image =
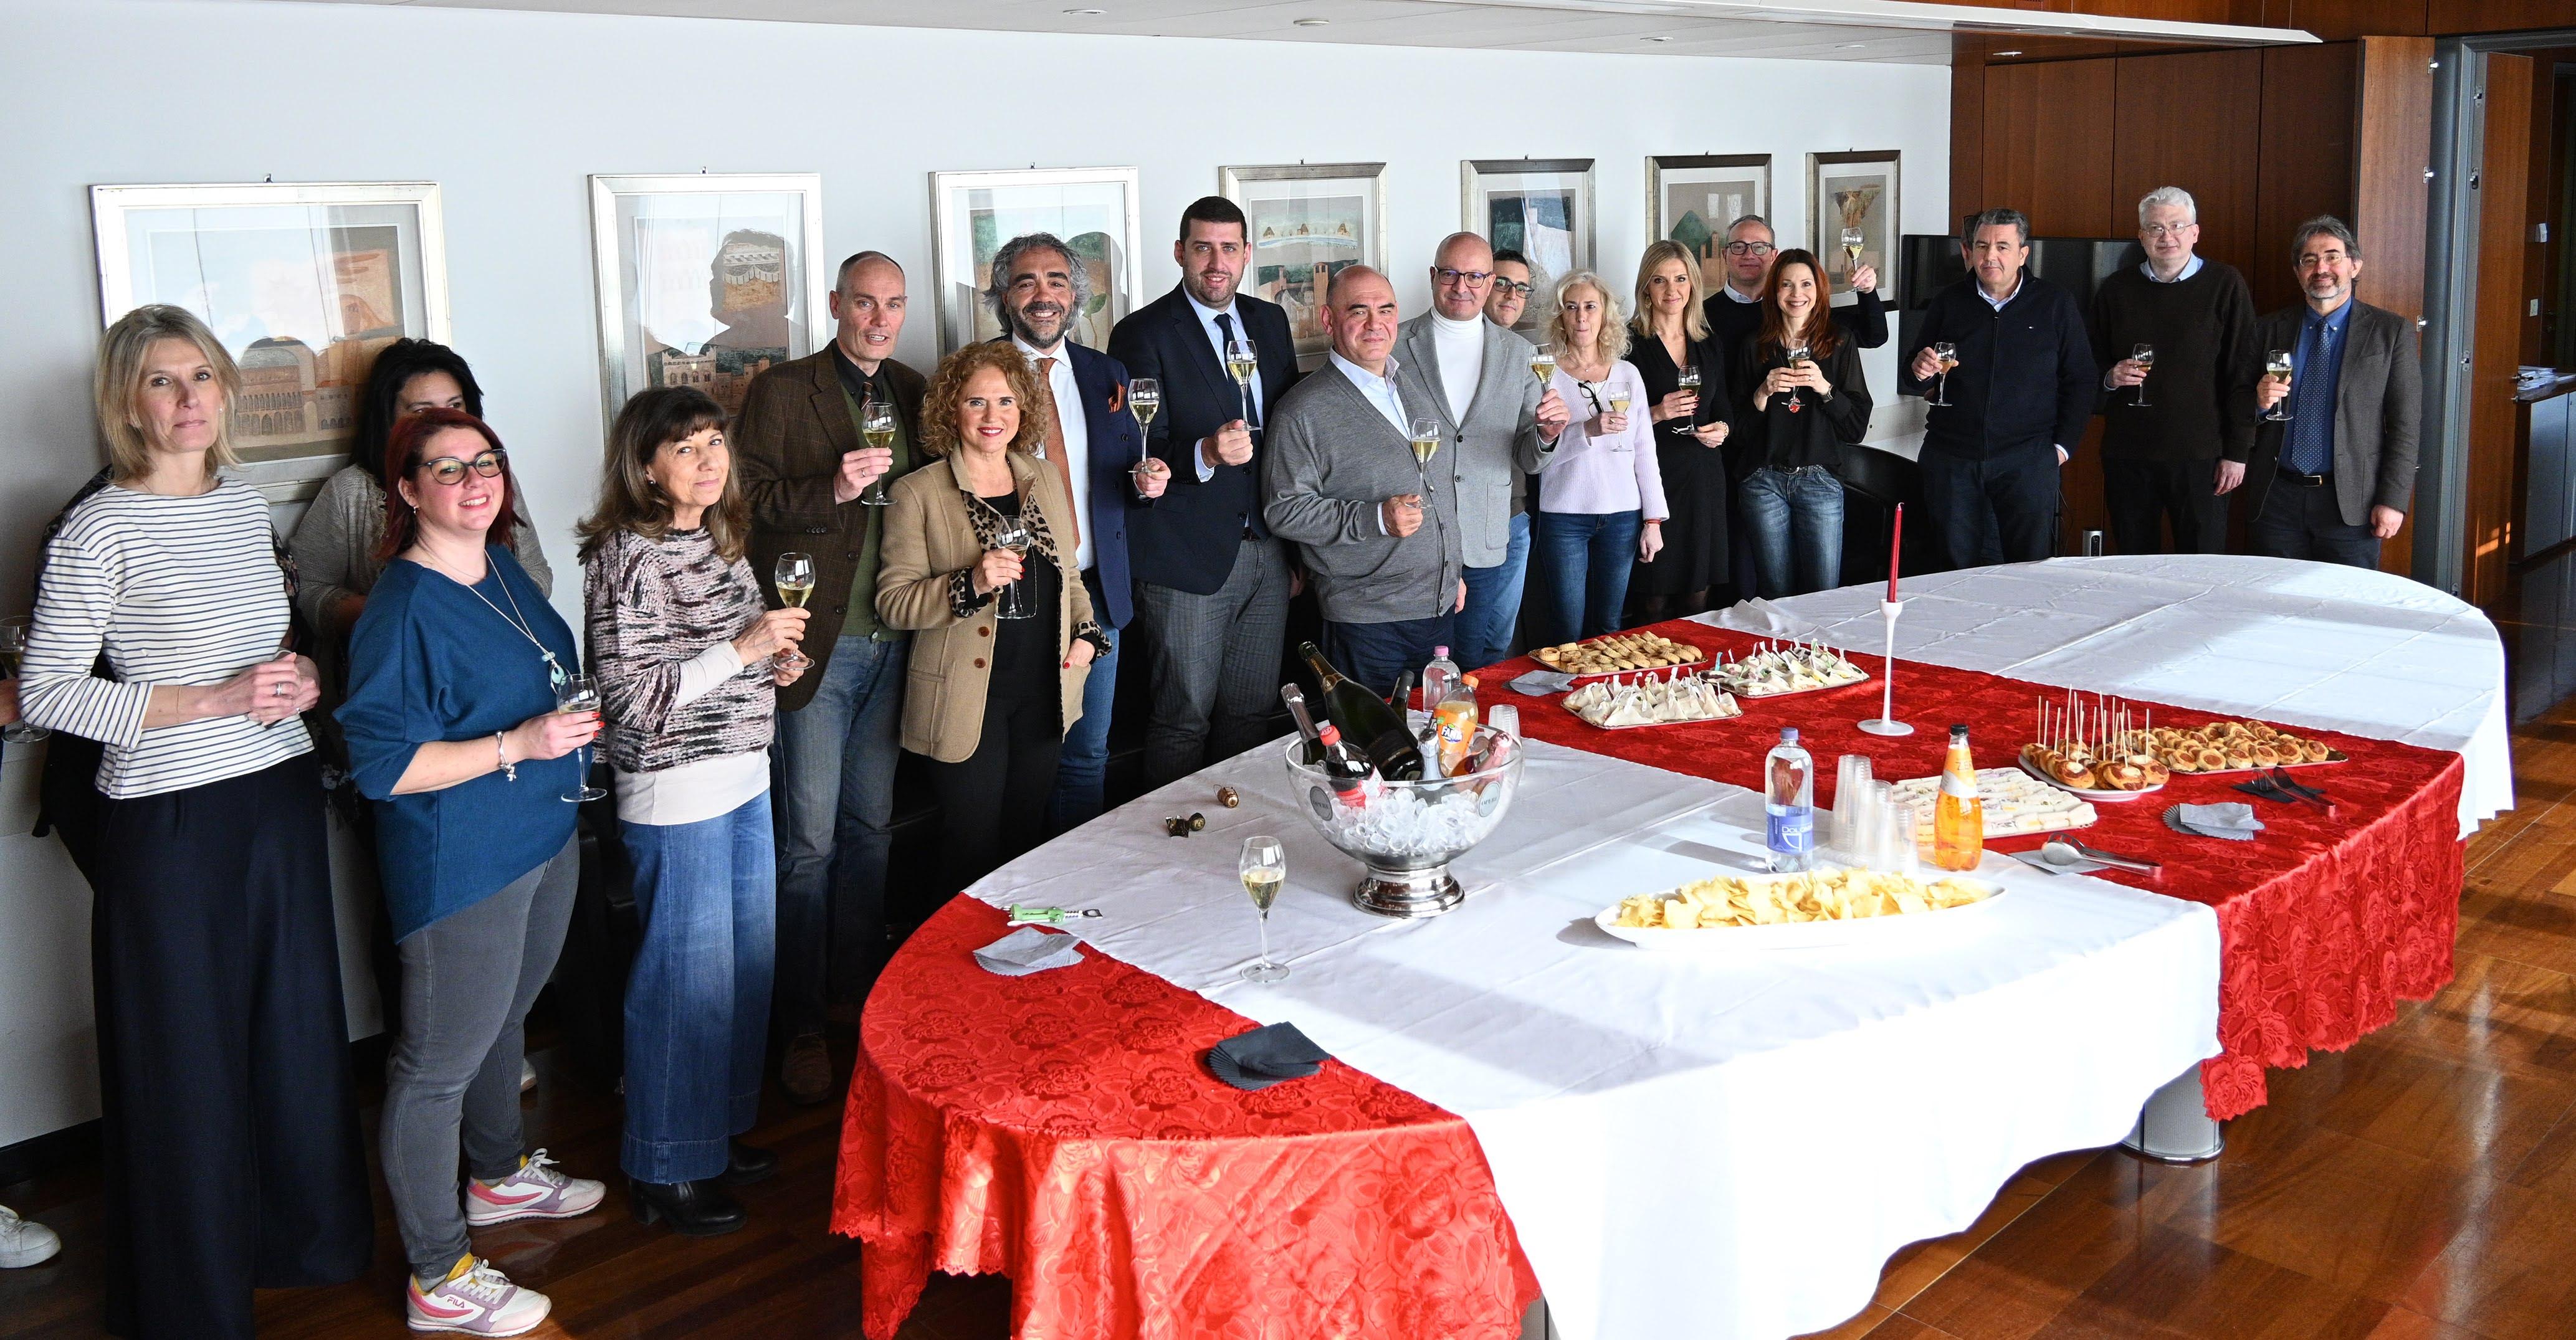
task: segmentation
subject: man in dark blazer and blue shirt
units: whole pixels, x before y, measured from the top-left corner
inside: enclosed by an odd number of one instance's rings
[[[1153,506],[1130,512],[1128,547],[1135,588],[1137,646],[1151,669],[1151,707],[1145,743],[1146,786],[1160,786],[1267,739],[1277,696],[1291,580],[1285,549],[1265,526],[1259,499],[1261,428],[1276,402],[1299,378],[1291,328],[1281,307],[1237,291],[1252,256],[1247,220],[1234,201],[1210,195],[1185,209],[1173,253],[1183,277],[1176,289],[1122,319],[1110,336],[1110,351],[1133,376],[1155,378],[1162,393],[1161,411],[1147,429],[1147,450],[1172,465],[1171,486]],[[1224,348],[1234,339],[1252,342],[1258,367],[1248,387],[1237,384],[1223,363]]]
[[[1942,369],[1930,345],[1946,341],[1956,346],[1957,366],[1948,373],[1945,401],[1928,409],[1926,434],[1918,458],[1925,508],[1950,568],[2042,560],[2052,553],[2060,502],[2059,469],[2085,430],[2099,397],[2098,372],[2083,314],[2071,293],[2028,273],[2029,221],[2020,211],[2001,207],[1973,216],[1963,251],[1971,274],[1933,297],[1900,376],[1900,393],[1932,398]]]
[[[1083,714],[1063,738],[1051,827],[1060,833],[1096,817],[1104,807],[1104,777],[1119,655],[1115,630],[1123,629],[1133,615],[1127,534],[1130,503],[1147,504],[1164,491],[1168,471],[1130,472],[1146,458],[1139,428],[1126,405],[1128,373],[1114,357],[1070,342],[1067,331],[1090,297],[1088,272],[1053,234],[1031,233],[1009,240],[995,254],[986,298],[997,319],[1049,388],[1055,412],[1043,448],[1073,498],[1078,527],[1076,557],[1098,621],[1113,632],[1112,649],[1094,658],[1085,687]]]

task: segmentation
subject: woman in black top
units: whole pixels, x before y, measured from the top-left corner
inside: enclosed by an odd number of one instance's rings
[[[1760,328],[1744,349],[1736,380],[1738,419],[1744,426],[1739,464],[1746,472],[1739,496],[1743,519],[1751,531],[1759,592],[1768,599],[1838,586],[1844,497],[1837,473],[1846,450],[1860,443],[1870,420],[1871,402],[1855,344],[1829,317],[1830,284],[1814,253],[1794,248],[1781,254],[1763,285]]]
[[[1663,525],[1664,546],[1653,563],[1636,563],[1629,584],[1642,623],[1693,614],[1710,607],[1710,590],[1729,578],[1728,493],[1724,455],[1717,449],[1728,437],[1732,414],[1723,349],[1705,321],[1699,266],[1686,248],[1668,238],[1649,245],[1640,263],[1630,358],[1645,387],[1669,517]],[[1696,389],[1681,386],[1680,368],[1693,368],[1700,377]]]

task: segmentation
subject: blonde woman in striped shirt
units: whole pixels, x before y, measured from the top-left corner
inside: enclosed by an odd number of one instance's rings
[[[219,341],[186,310],[155,304],[124,315],[102,339],[94,400],[111,461],[112,483],[72,508],[47,550],[22,673],[22,708],[35,725],[103,742],[93,938],[109,1213],[109,1328],[125,1336],[252,1337],[252,1289],[352,1280],[369,1262],[372,1222],[350,1082],[318,773],[300,714],[319,696],[312,662],[287,651],[291,593],[260,494],[217,471],[229,463],[228,414],[240,375]]]

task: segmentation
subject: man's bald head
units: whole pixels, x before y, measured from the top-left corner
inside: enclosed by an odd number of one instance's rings
[[[1363,265],[1353,265],[1336,272],[1328,283],[1324,311],[1325,325],[1335,351],[1344,359],[1383,376],[1387,358],[1394,344],[1399,317],[1392,285],[1382,273]]]
[[[1435,311],[1452,321],[1471,321],[1480,317],[1492,288],[1495,266],[1493,249],[1483,237],[1473,231],[1459,231],[1445,237],[1436,252],[1430,275]]]

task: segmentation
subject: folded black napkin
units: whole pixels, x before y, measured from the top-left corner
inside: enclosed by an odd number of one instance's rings
[[[1058,967],[1070,966],[1081,961],[1078,938],[1069,934],[1051,933],[1032,926],[1022,926],[993,943],[973,951],[977,963],[986,970],[1004,976],[1024,976]]]
[[[1217,1043],[1206,1055],[1207,1066],[1219,1079],[1238,1089],[1257,1091],[1289,1079],[1306,1077],[1317,1073],[1329,1055],[1293,1025],[1285,1022],[1255,1029]]]

